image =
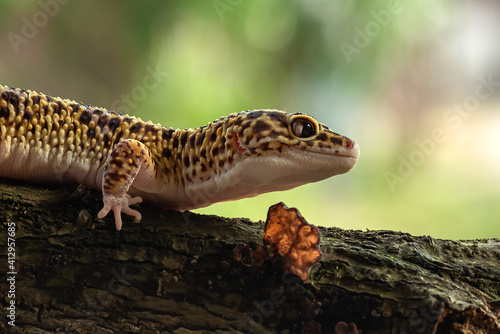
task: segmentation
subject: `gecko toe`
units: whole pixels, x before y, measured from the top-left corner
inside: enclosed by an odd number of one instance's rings
[[[104,206],[99,212],[97,216],[100,219],[104,218],[111,210],[111,205],[109,204],[105,204]]]
[[[132,198],[128,198],[128,204],[129,206],[132,205],[139,203],[143,203],[141,202],[143,201],[141,197],[136,197]]]
[[[121,212],[124,210],[120,208],[115,208],[113,209],[115,220],[115,222],[116,230],[119,231],[121,230],[122,226]]]
[[[122,210],[122,212],[126,214],[134,217],[134,223],[139,223],[142,217],[140,213],[139,212],[128,207],[123,207]]]

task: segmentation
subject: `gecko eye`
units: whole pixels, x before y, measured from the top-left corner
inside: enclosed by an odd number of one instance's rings
[[[317,128],[316,124],[314,122],[307,118],[302,117],[298,117],[294,119],[293,119],[290,126],[291,128],[291,135],[300,138],[308,138],[316,134]]]

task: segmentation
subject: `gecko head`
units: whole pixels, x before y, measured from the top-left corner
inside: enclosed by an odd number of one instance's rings
[[[277,110],[254,110],[228,115],[197,130],[184,130],[178,143],[184,147],[183,152],[190,152],[189,156],[182,156],[184,164],[182,168],[185,198],[186,203],[182,206],[183,210],[198,208],[219,202],[255,196],[267,192],[286,190],[305,184],[322,180],[338,174],[346,173],[355,166],[359,153],[359,146],[348,138],[334,132],[308,115],[298,113],[292,114]]]
[[[235,162],[233,168],[249,185],[254,184],[261,192],[290,189],[303,184],[322,180],[338,174],[346,173],[354,167],[359,156],[359,147],[355,142],[348,138],[332,131],[325,125],[321,124],[312,117],[301,113],[292,114],[277,110],[254,110],[237,114],[233,127],[228,132],[228,138],[234,142]]]

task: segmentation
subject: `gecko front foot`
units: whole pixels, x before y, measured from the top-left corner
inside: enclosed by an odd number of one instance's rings
[[[143,202],[141,197],[132,197],[128,195],[117,197],[111,195],[103,197],[104,206],[99,212],[97,217],[100,219],[104,218],[111,210],[114,213],[116,229],[119,231],[121,230],[122,226],[121,212],[131,216],[135,217],[134,224],[140,222],[142,216],[139,212],[130,208],[129,206],[135,204]]]

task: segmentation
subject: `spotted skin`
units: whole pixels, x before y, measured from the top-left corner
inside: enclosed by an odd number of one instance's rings
[[[98,213],[98,218],[104,218],[112,209],[115,215],[115,224],[118,231],[122,227],[121,212],[135,217],[135,222],[141,221],[141,214],[128,206],[142,202],[142,198],[138,197],[132,198],[126,194],[143,165],[143,174],[148,174],[151,179],[154,175],[154,162],[149,154],[148,148],[142,143],[136,140],[130,139],[125,139],[120,141],[112,151],[104,168],[104,174],[102,188],[103,194],[104,208]]]
[[[166,209],[187,210],[203,207],[218,202],[254,196],[264,192],[284,190],[346,172],[353,168],[359,155],[359,147],[350,139],[334,132],[306,114],[291,114],[277,110],[255,110],[231,114],[197,129],[174,129],[66,99],[56,98],[32,91],[0,86],[0,176],[41,183],[55,183],[59,182],[83,184],[102,190],[104,206],[97,216],[102,219],[110,211],[114,212],[116,229],[122,229],[121,212],[133,216],[137,222],[141,219],[140,213],[128,207],[143,200]]]

